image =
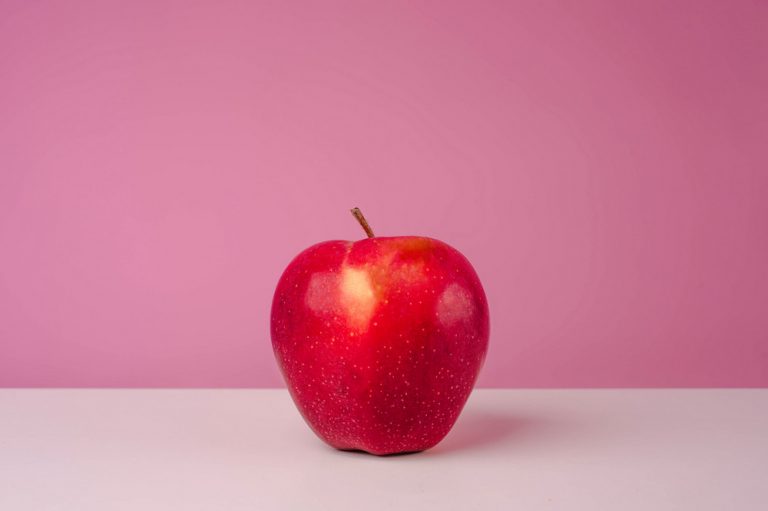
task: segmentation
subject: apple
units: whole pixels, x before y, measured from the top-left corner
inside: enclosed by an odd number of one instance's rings
[[[423,451],[443,440],[457,419],[470,394],[486,356],[489,334],[489,313],[486,297],[476,272],[464,256],[446,243],[422,236],[376,237],[357,207],[353,211],[369,237],[358,241],[325,241],[302,251],[285,269],[275,291],[271,314],[271,336],[275,356],[294,402],[311,429],[329,445],[342,450],[359,450],[378,455]]]

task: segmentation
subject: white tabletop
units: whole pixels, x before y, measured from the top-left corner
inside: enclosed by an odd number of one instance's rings
[[[596,510],[756,510],[768,507],[768,390],[479,390],[474,393],[453,431],[438,447],[424,453],[379,458],[370,455],[336,451],[324,445],[307,429],[285,390],[24,390],[0,389],[0,509],[17,511],[196,510],[364,510],[403,509]]]

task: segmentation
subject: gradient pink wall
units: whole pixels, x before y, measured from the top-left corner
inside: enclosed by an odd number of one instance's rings
[[[491,349],[481,386],[768,386],[768,3],[759,1],[597,2],[374,2],[0,1],[0,386],[279,386],[268,335],[268,310],[279,273],[298,251],[319,240],[362,237],[347,209],[360,205],[380,235],[423,234],[443,239],[467,254],[485,283],[492,310]]]

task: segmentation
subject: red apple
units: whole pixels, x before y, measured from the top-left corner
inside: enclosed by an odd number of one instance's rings
[[[485,358],[489,334],[488,303],[477,275],[464,255],[441,241],[424,237],[375,237],[357,208],[354,212],[370,237],[359,241],[326,241],[306,249],[289,264],[276,287],[271,314],[271,333],[274,352],[291,395],[305,420],[319,437],[337,449],[366,451],[378,455],[426,450],[439,442],[451,429],[469,396]]]

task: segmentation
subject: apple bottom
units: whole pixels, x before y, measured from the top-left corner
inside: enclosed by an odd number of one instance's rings
[[[356,397],[350,396],[348,386],[336,383],[343,378],[357,379],[349,373],[334,373],[327,375],[326,384],[317,384],[318,394],[312,396],[310,391],[298,399],[294,394],[294,400],[306,423],[320,439],[330,446],[341,451],[362,452],[380,456],[421,452],[435,446],[448,434],[463,408],[473,382],[471,377],[467,380],[466,389],[460,389],[459,384],[453,383],[446,385],[446,389],[460,392],[454,393],[427,387],[419,391],[405,380],[397,382],[393,385],[381,385],[384,380],[378,381],[371,386],[363,385],[364,390]],[[452,378],[446,372],[445,382],[453,382]],[[429,379],[432,373],[424,372],[424,378]]]

